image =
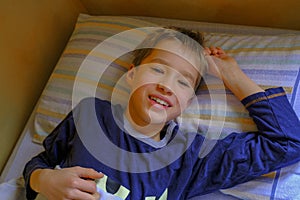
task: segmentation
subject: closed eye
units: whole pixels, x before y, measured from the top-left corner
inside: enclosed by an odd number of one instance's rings
[[[191,87],[191,86],[187,81],[179,80],[178,79],[179,84],[180,84],[185,87]]]
[[[161,68],[156,66],[150,68],[155,72],[163,74],[164,72],[165,71]]]

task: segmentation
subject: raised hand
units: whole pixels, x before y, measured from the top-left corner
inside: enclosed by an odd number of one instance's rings
[[[229,88],[233,92],[237,98],[241,100],[246,97],[252,94],[259,92],[263,92],[263,90],[244,73],[240,68],[238,64],[234,58],[226,54],[224,50],[219,47],[205,47],[205,53],[208,64],[208,73],[219,78],[224,82],[225,86]]]
[[[225,74],[226,73],[230,73],[230,71],[239,70],[241,70],[240,69],[235,59],[232,57],[228,55],[227,55],[225,51],[219,47],[205,47],[205,53],[207,61],[209,66],[208,71],[209,74],[220,78],[221,79],[223,79],[223,77]]]

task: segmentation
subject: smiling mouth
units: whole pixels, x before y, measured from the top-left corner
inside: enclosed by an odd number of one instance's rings
[[[153,101],[154,101],[159,104],[165,107],[170,107],[170,104],[167,102],[159,98],[153,96],[149,96],[149,98]]]

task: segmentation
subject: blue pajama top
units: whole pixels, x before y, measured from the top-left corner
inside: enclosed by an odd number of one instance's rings
[[[145,138],[134,137],[126,133],[122,119],[123,115],[118,105],[114,106],[109,102],[94,98],[85,99],[78,104],[44,141],[45,151],[32,158],[26,165],[23,173],[26,184],[26,193],[27,199],[34,199],[37,194],[30,188],[29,179],[32,172],[38,168],[53,168],[58,165],[63,168],[75,166],[88,167],[104,173],[105,177],[99,180],[100,190],[113,194],[122,198],[136,200],[147,199],[187,199],[192,197],[209,193],[219,189],[227,188],[245,182],[279,168],[292,164],[300,160],[300,124],[299,120],[287,99],[283,88],[273,88],[247,97],[241,101],[248,110],[258,128],[258,132],[232,133],[223,139],[215,140],[208,140],[202,135],[196,132],[183,133],[175,123],[170,123],[165,126],[161,133],[163,140],[154,145]]]

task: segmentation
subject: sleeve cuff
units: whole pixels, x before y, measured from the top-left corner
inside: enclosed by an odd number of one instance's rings
[[[241,101],[242,103],[246,108],[258,102],[267,100],[268,99],[275,98],[281,96],[286,96],[286,94],[283,88],[282,87],[278,87],[276,88],[271,88],[264,91],[266,92],[259,92],[251,95],[245,98]]]

